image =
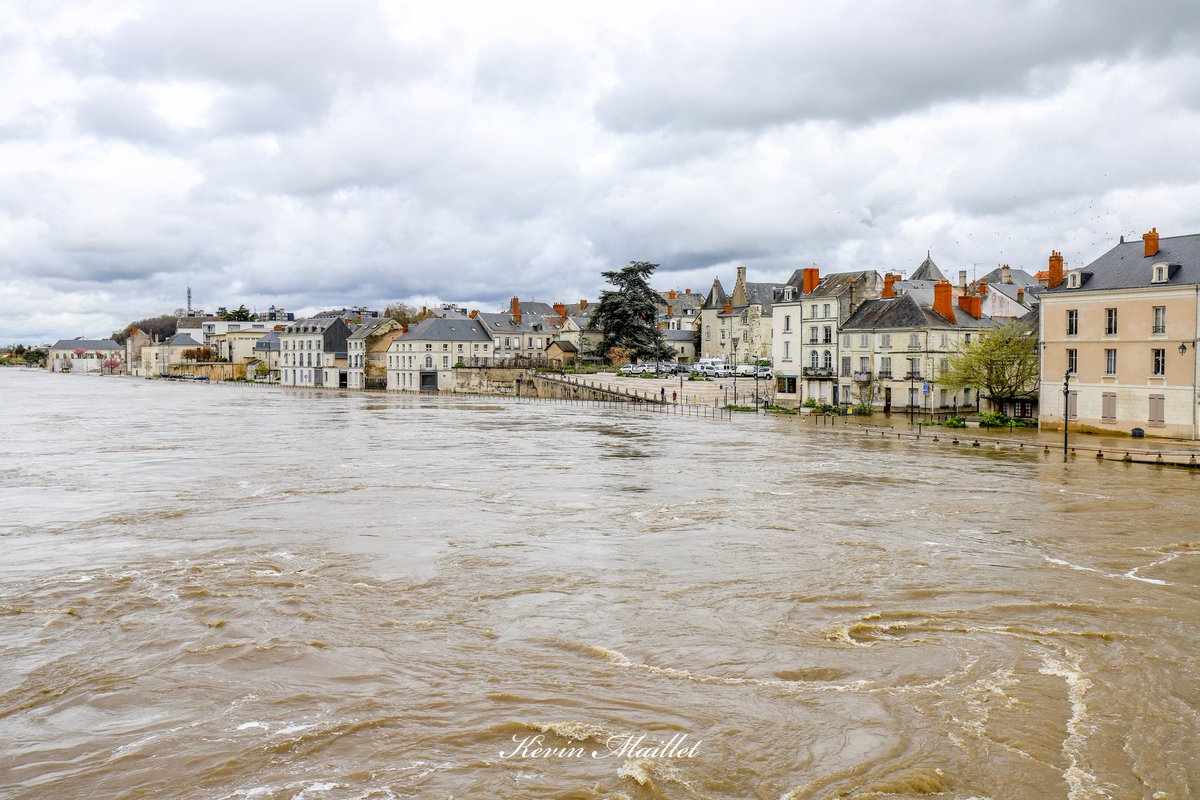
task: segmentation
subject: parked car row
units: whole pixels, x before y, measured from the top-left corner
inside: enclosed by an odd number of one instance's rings
[[[619,369],[620,374],[629,376],[646,374],[662,376],[680,374],[687,375],[694,374],[711,378],[737,378],[771,380],[773,376],[769,366],[741,365],[730,367],[720,363],[680,364],[669,363],[651,364],[639,364],[629,363]]]
[[[626,364],[619,369],[619,373],[625,375],[637,375],[648,374],[661,376],[679,374],[687,374],[691,372],[691,365],[662,362],[658,364]]]

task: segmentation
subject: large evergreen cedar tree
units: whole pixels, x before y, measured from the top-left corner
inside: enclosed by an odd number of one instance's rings
[[[603,338],[595,353],[606,360],[612,348],[624,348],[637,358],[668,358],[671,353],[656,323],[660,296],[649,286],[649,279],[658,265],[646,262],[632,262],[619,270],[603,272],[602,276],[616,289],[603,291],[598,305],[590,317],[589,328],[603,330]]]
[[[1010,321],[985,332],[969,344],[960,344],[948,360],[948,370],[940,376],[939,383],[953,389],[973,388],[982,390],[991,398],[997,400],[1027,397],[1038,387],[1040,369],[1036,335],[1030,326],[1016,321]]]

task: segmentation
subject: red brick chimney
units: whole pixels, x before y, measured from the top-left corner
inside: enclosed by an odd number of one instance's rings
[[[689,288],[687,288],[686,287],[685,292],[686,295],[690,295],[692,292],[693,291]]]
[[[521,320],[521,311],[518,297],[514,296],[511,301],[511,315],[514,322],[519,324]]]
[[[1017,302],[1023,305],[1024,301],[1024,297],[1025,291],[1023,287],[1018,287],[1017,292]]]
[[[284,328],[285,327],[281,325],[277,325],[273,327],[275,331],[282,332]]]
[[[1049,260],[1049,276],[1047,286],[1048,289],[1054,289],[1060,286],[1063,281],[1063,273],[1064,261],[1062,255],[1059,251],[1053,250]]]
[[[670,304],[668,304],[666,313],[669,316],[673,315],[673,306]]]
[[[966,313],[976,319],[982,318],[982,301],[981,297],[972,295],[961,295],[957,298],[959,307]]]
[[[813,291],[820,283],[820,272],[818,267],[811,267],[809,268],[804,268],[803,273],[802,294],[807,294]]]
[[[581,311],[587,308],[588,302],[587,300],[581,299],[579,302],[579,310]]]
[[[981,279],[978,284],[978,296],[981,298],[985,297],[987,293],[987,282]]]
[[[565,304],[561,303],[555,303],[553,307],[556,313],[561,317],[565,318],[567,315],[566,308]]]
[[[1156,255],[1159,251],[1159,236],[1155,227],[1143,235],[1144,245],[1144,257],[1150,257]]]
[[[731,314],[732,310],[732,306],[731,303],[727,302],[725,306],[724,313],[727,314]]]
[[[409,324],[403,324],[402,329],[402,333],[406,335],[409,331]]]
[[[934,296],[933,311],[952,323],[956,321],[953,305],[953,288],[949,281],[943,280],[937,282],[934,287]]]
[[[890,272],[884,275],[884,286],[881,294],[881,298],[888,299],[895,297],[894,284],[898,277],[898,276]]]
[[[674,290],[670,290],[668,294],[668,300],[672,300],[676,299],[677,295],[676,291]]]

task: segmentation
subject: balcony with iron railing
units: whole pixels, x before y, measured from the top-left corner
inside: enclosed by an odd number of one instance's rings
[[[922,374],[918,371],[916,372],[909,372],[905,374],[905,380],[922,380]]]
[[[893,375],[892,371],[889,369],[887,370],[880,370],[878,374],[879,379],[884,380],[888,380],[892,379]]]
[[[1161,335],[1165,334],[1166,330],[1165,324],[1157,324],[1152,326],[1152,335]]]
[[[862,383],[869,383],[872,379],[872,372],[868,370],[858,370],[853,372],[852,376],[854,381]]]
[[[802,371],[804,377],[830,379],[834,379],[834,370],[830,367],[813,367],[804,367]]]

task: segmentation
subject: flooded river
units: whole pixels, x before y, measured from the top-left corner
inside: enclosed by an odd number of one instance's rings
[[[1183,471],[1018,452],[967,451],[798,428],[795,418],[719,422],[582,406],[193,385],[0,370],[0,798],[892,798],[1186,798],[1200,796],[1200,476]]]

